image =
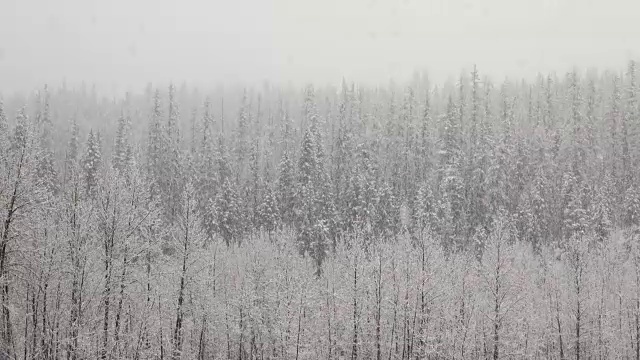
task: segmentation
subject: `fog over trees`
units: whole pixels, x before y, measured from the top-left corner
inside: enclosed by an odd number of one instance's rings
[[[633,60],[616,71],[576,70],[567,74],[549,73],[530,79],[492,79],[476,67],[461,70],[457,80],[438,84],[419,73],[411,81],[374,87],[344,80],[341,85],[230,87],[208,91],[177,83],[148,87],[120,98],[101,98],[95,90],[48,83],[26,95],[3,93],[0,108],[0,358],[21,359],[632,359],[640,359],[640,74]]]

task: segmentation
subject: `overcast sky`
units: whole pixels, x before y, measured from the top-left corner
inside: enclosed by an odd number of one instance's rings
[[[268,79],[275,82],[295,82],[338,83],[343,75],[351,80],[386,83],[391,77],[400,80],[406,79],[416,70],[426,69],[433,80],[441,81],[476,63],[482,72],[498,79],[508,76],[533,77],[537,72],[566,71],[573,66],[623,67],[629,58],[640,58],[640,0],[223,0],[0,0],[0,92],[36,88],[45,82],[56,84],[65,79],[71,85],[79,82],[96,83],[104,91],[141,90],[147,82],[185,81],[201,85],[234,82],[258,82]]]

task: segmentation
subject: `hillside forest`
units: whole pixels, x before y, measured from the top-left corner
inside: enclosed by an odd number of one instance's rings
[[[633,60],[618,70],[541,74],[537,78],[492,80],[475,68],[461,71],[459,77],[438,85],[419,72],[409,81],[368,87],[345,80],[339,85],[243,85],[205,90],[181,84],[154,85],[118,98],[102,97],[89,86],[45,85],[27,94],[2,94],[0,111],[0,359],[330,359],[640,359],[640,102],[637,65]]]

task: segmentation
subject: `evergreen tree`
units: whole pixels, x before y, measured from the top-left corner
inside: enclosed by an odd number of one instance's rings
[[[548,207],[545,198],[545,178],[541,168],[539,168],[534,175],[533,179],[528,185],[519,203],[517,216],[518,220],[518,224],[519,238],[523,241],[531,244],[535,250],[540,250],[542,246],[546,243],[548,235],[548,229],[546,217],[548,213]]]
[[[88,138],[85,153],[82,162],[82,167],[83,169],[86,193],[90,195],[96,191],[99,180],[99,174],[102,161],[102,154],[101,147],[97,134],[96,136],[91,128]]]
[[[307,129],[304,134],[301,147],[301,153],[298,166],[298,175],[299,173],[298,183],[300,187],[312,188],[317,174],[317,167],[318,167],[316,154],[314,141],[312,133],[310,129]]]
[[[8,160],[8,152],[10,148],[10,142],[9,127],[7,118],[5,113],[3,101],[2,97],[0,95],[0,169]]]
[[[488,220],[490,209],[488,209],[486,197],[487,189],[487,166],[488,168],[486,138],[481,113],[481,92],[479,75],[475,64],[471,76],[471,99],[470,126],[468,162],[466,177],[467,187],[466,194],[469,217],[468,221],[467,238],[471,237],[479,227],[488,227],[489,220]]]
[[[70,122],[71,131],[70,136],[67,147],[68,147],[66,159],[68,163],[76,163],[78,160],[80,149],[79,132],[80,130],[77,121],[77,116],[73,115]]]
[[[262,202],[259,205],[257,210],[259,227],[266,231],[271,236],[279,227],[281,222],[280,213],[278,206],[277,193],[273,187],[269,187],[265,192]]]
[[[296,188],[295,181],[295,169],[292,161],[290,157],[288,149],[285,148],[282,154],[279,166],[277,186],[278,200],[278,207],[281,212],[281,217],[285,225],[293,225],[294,221],[294,205]]]
[[[585,235],[589,229],[590,220],[588,211],[589,205],[590,190],[584,182],[579,174],[575,172],[569,172],[565,174],[563,183],[564,205],[563,221],[564,235],[564,240],[567,242],[575,241]]]
[[[613,230],[613,215],[611,211],[611,205],[609,197],[609,189],[607,188],[609,185],[609,181],[605,180],[604,184],[602,185],[596,190],[594,198],[589,211],[590,215],[590,225],[598,241],[603,242],[607,240]]]
[[[400,200],[396,197],[390,184],[386,182],[379,183],[376,188],[377,192],[375,198],[377,201],[376,208],[376,212],[372,222],[374,234],[381,237],[390,237],[399,233],[401,229],[400,214]]]
[[[512,100],[508,94],[509,83],[505,83],[502,87],[501,94],[501,106],[500,125],[501,133],[495,135],[498,136],[494,144],[493,153],[489,165],[488,176],[487,180],[488,186],[488,205],[491,216],[494,217],[501,213],[511,210],[511,204],[509,203],[512,184],[510,182],[511,178],[510,174],[514,165],[510,163],[515,151],[512,134],[514,118]]]
[[[425,230],[438,230],[436,218],[437,212],[437,205],[432,189],[431,185],[428,181],[424,181],[420,186],[417,192],[414,204],[413,222],[415,231],[420,234]]]
[[[299,237],[301,252],[311,252],[311,248],[314,236],[314,229],[316,225],[317,215],[315,207],[316,197],[319,196],[314,186],[317,174],[317,162],[314,139],[310,128],[305,131],[301,147],[301,154],[298,166],[298,179],[296,189],[296,205],[295,209],[296,217],[296,227]]]
[[[45,84],[44,93],[44,109],[42,113],[39,125],[40,143],[38,159],[37,172],[38,179],[45,188],[52,193],[55,193],[58,189],[58,184],[57,173],[54,162],[55,158],[53,150],[53,137],[52,133],[53,129],[53,125],[51,117],[50,103],[50,99],[47,86]]]
[[[157,196],[161,190],[159,187],[159,181],[163,175],[161,171],[163,150],[163,142],[164,138],[162,128],[162,115],[160,93],[157,88],[153,97],[153,107],[149,122],[147,145],[147,171],[151,181],[152,189],[152,196]]]
[[[410,165],[416,162],[411,158],[415,152],[414,135],[416,131],[415,126],[416,107],[415,102],[415,92],[412,87],[408,87],[406,91],[404,100],[401,127],[403,138],[402,156],[404,165],[401,176],[403,180],[401,192],[404,198],[411,201],[415,191],[413,184],[416,180]]]
[[[15,150],[24,149],[28,145],[30,129],[28,116],[26,113],[26,108],[23,106],[18,112],[16,116],[16,124],[14,128],[12,141],[11,142],[11,150]]]
[[[167,121],[166,132],[166,136],[171,143],[177,142],[180,138],[178,124],[179,126],[179,108],[177,102],[175,91],[175,87],[172,82],[169,86],[169,112]]]
[[[214,149],[214,138],[213,134],[214,130],[214,123],[213,116],[211,113],[211,100],[207,97],[204,103],[203,115],[201,128],[202,130],[202,137],[201,142],[202,154],[203,158],[209,159],[213,158],[212,154]]]
[[[128,116],[126,118],[123,111],[118,119],[113,158],[113,167],[121,174],[126,174],[129,172],[129,168],[131,152],[131,147],[129,137],[130,120]]]
[[[228,246],[240,241],[242,226],[242,222],[237,191],[231,182],[231,179],[225,178],[221,183],[221,187],[216,195],[213,212],[215,210],[217,231]]]
[[[442,137],[443,147],[441,151],[440,162],[440,183],[439,187],[440,201],[438,215],[440,224],[439,227],[449,248],[461,246],[460,241],[460,235],[462,235],[464,216],[464,184],[461,172],[461,133],[459,119],[454,102],[450,96],[446,114],[443,119],[444,125]]]
[[[213,117],[211,113],[211,105],[208,97],[204,103],[204,108],[201,128],[202,132],[201,144],[199,156],[200,163],[199,168],[199,173],[198,192],[200,208],[203,209],[207,207],[210,201],[212,201],[215,195],[215,190],[217,182],[217,176],[216,171],[217,169],[216,158]],[[202,220],[206,222],[203,226],[210,238],[212,234],[214,221],[207,219],[206,212]]]
[[[241,105],[238,116],[238,122],[237,135],[236,154],[238,163],[242,164],[246,158],[248,154],[247,143],[247,137],[249,134],[249,126],[251,122],[250,116],[250,106],[248,97],[248,93],[246,89],[244,89],[243,94]]]
[[[9,130],[8,121],[5,113],[3,99],[0,95],[0,142],[2,151],[5,151],[5,141],[6,141],[8,137],[8,132]]]
[[[259,226],[258,206],[260,205],[260,199],[262,196],[262,183],[263,181],[260,166],[260,151],[257,139],[253,144],[249,161],[250,179],[247,185],[249,191],[247,191],[249,200],[248,202],[252,216],[252,225],[258,228]]]
[[[350,91],[344,79],[343,78],[341,93],[341,99],[339,105],[338,114],[337,135],[335,135],[335,142],[333,154],[332,165],[333,169],[332,176],[334,183],[334,193],[338,202],[344,189],[350,165],[351,145],[352,134],[350,125],[351,123],[350,113],[352,104]]]
[[[178,128],[179,118],[179,113],[177,101],[175,97],[175,87],[172,83],[169,88],[169,115],[163,133],[163,140],[161,143],[161,164],[159,164],[159,179],[160,189],[165,206],[166,216],[172,224],[177,215],[181,213],[182,194],[185,184],[183,163],[181,157],[180,143],[179,141],[180,137]]]
[[[620,88],[620,79],[616,75],[613,79],[613,88],[611,98],[610,109],[608,113],[608,124],[611,159],[611,170],[612,176],[616,179],[619,195],[623,190],[624,184],[619,181],[620,167],[619,161],[621,152],[620,139],[620,128],[622,120],[622,98]]]
[[[625,91],[624,106],[624,114],[622,118],[622,147],[623,167],[626,172],[625,180],[626,186],[630,186],[633,181],[637,181],[638,174],[631,171],[632,165],[638,164],[638,147],[635,145],[638,140],[638,133],[640,129],[638,125],[639,121],[638,94],[636,79],[636,65],[635,61],[631,60],[628,65],[626,77],[628,80]]]
[[[623,207],[624,211],[623,216],[623,221],[624,226],[629,227],[636,227],[640,225],[640,187],[634,184],[630,187],[629,187],[625,193]]]
[[[431,151],[430,134],[430,128],[433,126],[431,117],[432,117],[431,103],[429,90],[426,91],[423,113],[420,130],[420,149],[418,161],[418,178],[421,182],[425,180],[427,171],[431,168],[432,164],[431,163],[433,155]]]

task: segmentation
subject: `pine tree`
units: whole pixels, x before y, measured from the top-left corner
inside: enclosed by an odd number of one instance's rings
[[[102,160],[101,147],[98,137],[91,128],[88,137],[85,154],[82,161],[86,193],[89,195],[93,194],[97,188],[99,180],[99,174]]]
[[[308,86],[305,90],[305,98],[303,113],[307,128],[302,139],[301,152],[298,168],[298,177],[296,197],[298,201],[296,205],[296,228],[299,235],[298,240],[301,252],[311,254],[319,268],[324,258],[327,247],[327,240],[335,232],[334,213],[331,191],[330,180],[324,165],[325,156],[317,111],[314,98],[315,94],[312,86]]]
[[[469,215],[467,234],[467,238],[471,237],[479,227],[488,227],[488,217],[490,209],[488,209],[486,197],[487,189],[487,178],[486,173],[487,169],[487,153],[486,138],[481,113],[481,93],[479,75],[475,64],[471,76],[471,99],[470,126],[468,162],[466,177],[467,186],[466,195],[468,203],[467,207]]]
[[[0,168],[5,165],[8,160],[8,152],[10,148],[9,139],[10,141],[9,128],[8,122],[4,108],[3,99],[0,95]]]
[[[214,145],[214,138],[213,134],[214,130],[214,124],[213,117],[211,113],[211,103],[209,98],[207,97],[205,101],[203,106],[204,108],[201,129],[202,127],[202,138],[201,142],[202,154],[203,158],[207,158],[207,155],[213,153]],[[209,155],[211,158],[213,156]]]
[[[247,137],[249,134],[249,126],[251,121],[250,116],[250,106],[248,98],[248,93],[246,89],[244,89],[243,94],[242,101],[240,109],[238,116],[238,125],[236,137],[236,150],[237,161],[240,166],[244,167],[244,162],[248,154]]]
[[[67,154],[66,158],[67,162],[72,164],[78,161],[80,145],[79,136],[79,127],[77,121],[77,116],[74,115],[71,119],[70,123],[71,130],[70,139],[69,137]]]
[[[367,181],[366,174],[358,171],[352,173],[347,185],[344,195],[345,201],[345,212],[343,215],[345,219],[345,224],[344,229],[346,232],[361,231],[366,224],[369,217],[367,213],[369,209],[368,204],[369,199],[366,190]]]
[[[313,230],[316,224],[317,215],[314,204],[317,200],[318,193],[316,193],[315,184],[317,173],[317,161],[313,136],[310,128],[305,131],[301,147],[301,154],[298,166],[298,179],[296,189],[296,205],[295,209],[296,217],[296,228],[299,235],[299,240],[302,253],[311,252],[311,247],[314,235]]]
[[[179,132],[178,123],[179,125],[179,110],[176,97],[175,91],[175,87],[172,82],[169,86],[169,112],[167,121],[166,132],[166,136],[170,143],[176,143],[180,137]]]
[[[570,123],[573,130],[572,135],[572,153],[573,161],[579,164],[586,162],[586,152],[585,148],[587,139],[586,140],[584,125],[584,120],[582,112],[583,102],[582,93],[579,81],[578,75],[575,70],[574,72],[568,74],[568,82],[569,86],[568,93],[571,106]]]
[[[470,154],[473,155],[478,146],[478,131],[480,116],[480,107],[481,103],[480,94],[480,80],[478,71],[475,64],[471,73],[471,96],[470,133]]]
[[[457,116],[456,107],[451,96],[450,96],[448,101],[446,114],[443,119],[444,127],[442,135],[442,139],[443,147],[440,154],[440,167],[453,166],[458,166],[461,159],[461,149],[462,145],[461,132],[461,128]]]
[[[154,92],[153,101],[153,107],[149,122],[147,150],[147,171],[151,181],[152,187],[152,193],[155,197],[159,192],[159,181],[163,175],[161,172],[163,145],[164,138],[162,128],[162,115],[160,93],[158,89]]]
[[[350,115],[352,103],[350,91],[344,79],[343,78],[341,96],[338,112],[338,124],[337,135],[335,135],[335,144],[333,153],[332,166],[333,168],[332,177],[334,184],[334,193],[338,202],[340,201],[342,192],[343,192],[348,174],[350,164],[350,160],[352,139],[351,119]]]
[[[266,190],[262,201],[259,205],[257,210],[259,227],[266,231],[270,235],[279,228],[281,220],[280,215],[280,211],[278,208],[277,194],[274,188],[271,187]]]
[[[623,210],[624,208],[623,219],[623,225],[630,227],[635,227],[640,226],[640,188],[637,184],[632,184],[626,191],[624,195]]]
[[[588,83],[588,89],[587,108],[586,112],[585,133],[585,138],[590,153],[592,154],[596,149],[596,108],[598,105],[598,100],[596,97],[598,95],[594,79],[590,79]]]
[[[638,133],[640,129],[638,126],[639,119],[638,96],[638,91],[636,81],[636,63],[632,59],[629,63],[626,76],[628,83],[625,90],[624,107],[624,114],[622,118],[622,145],[623,167],[626,171],[625,180],[626,187],[630,186],[633,181],[637,181],[637,174],[634,174],[630,167],[638,163],[638,149],[635,145],[638,140]]]
[[[217,181],[216,166],[216,159],[213,117],[211,113],[211,105],[208,97],[204,103],[203,117],[201,121],[202,136],[199,157],[200,162],[199,169],[199,178],[198,187],[199,199],[201,210],[208,206],[208,203],[215,197],[215,189]],[[211,224],[215,223],[206,219],[204,215],[204,227],[210,237],[213,231]]]
[[[622,98],[620,90],[620,80],[618,76],[613,77],[613,89],[611,97],[610,109],[608,113],[608,123],[611,159],[611,171],[612,177],[617,181],[618,194],[621,194],[624,190],[624,184],[619,179],[621,165],[619,163],[621,151],[620,146],[620,128],[622,120]]]
[[[8,121],[5,113],[3,99],[0,95],[0,149],[4,152],[6,149],[6,144],[5,143],[8,137],[8,132],[9,130]]]
[[[539,250],[545,244],[549,232],[546,217],[548,213],[548,207],[545,198],[545,183],[544,174],[541,168],[536,171],[530,184],[528,185],[519,205],[518,211],[519,227],[519,238],[526,242],[531,243],[534,249]]]
[[[310,129],[307,129],[304,134],[301,146],[301,153],[298,166],[298,175],[299,173],[298,183],[300,187],[305,187],[309,188],[313,187],[316,175],[317,167],[317,160],[314,141],[312,133]]]
[[[241,214],[239,210],[239,201],[237,192],[230,179],[227,178],[222,181],[221,186],[215,198],[215,208],[217,232],[221,235],[227,246],[240,241],[242,226]]]
[[[259,201],[262,196],[262,182],[263,182],[260,165],[260,151],[258,142],[256,139],[253,144],[249,160],[250,180],[247,184],[247,192],[249,196],[249,204],[252,216],[252,223],[256,228],[259,227],[258,214]]]
[[[400,215],[400,208],[399,199],[396,197],[390,184],[386,182],[383,182],[377,185],[377,193],[374,199],[377,199],[376,212],[372,222],[374,234],[378,236],[392,236],[398,234],[401,228]]]
[[[418,189],[414,203],[413,222],[415,231],[420,234],[426,230],[438,230],[436,227],[437,204],[432,190],[431,185],[428,181],[424,181]]]
[[[116,135],[113,158],[113,166],[120,174],[124,175],[128,173],[129,169],[130,158],[131,146],[129,142],[129,135],[130,121],[129,116],[125,117],[124,112],[122,112],[118,120],[117,130]]]
[[[575,172],[569,172],[564,175],[563,183],[564,207],[563,218],[564,240],[570,242],[581,238],[586,235],[589,228],[590,218],[589,220],[588,207],[590,194],[587,186],[582,179],[580,175]]]
[[[401,130],[404,139],[403,140],[402,155],[404,165],[401,176],[403,180],[401,192],[404,198],[408,198],[411,199],[415,191],[413,184],[415,182],[415,178],[411,170],[410,166],[413,162],[411,158],[415,149],[414,148],[415,119],[416,113],[415,96],[415,92],[412,87],[408,87],[405,94],[401,126]]]
[[[179,120],[179,111],[175,96],[175,87],[172,83],[169,88],[169,115],[162,134],[163,138],[160,149],[162,162],[159,166],[159,178],[160,190],[164,200],[166,216],[172,224],[177,215],[181,213],[182,194],[185,185],[185,181],[184,177],[185,173],[182,165],[180,145],[179,141],[180,137],[178,126]]]
[[[589,222],[597,239],[601,242],[607,241],[613,229],[613,215],[611,211],[611,206],[608,195],[609,191],[608,187],[610,182],[606,179],[603,185],[602,185],[596,190],[593,202],[592,202],[589,210],[590,218]]]
[[[37,173],[38,178],[42,185],[50,192],[55,194],[58,189],[58,180],[54,162],[55,156],[53,150],[53,141],[52,137],[53,125],[51,118],[50,104],[50,100],[47,86],[45,84],[44,93],[44,110],[41,117],[39,126],[40,140],[40,145],[38,158]]]
[[[420,138],[420,155],[418,159],[418,181],[424,181],[426,177],[426,173],[430,170],[432,158],[430,139],[430,128],[433,126],[432,121],[430,93],[428,89],[426,92],[422,120],[421,119]]]
[[[512,132],[514,119],[513,108],[513,102],[507,92],[509,84],[505,83],[502,87],[501,94],[502,101],[501,108],[501,133],[493,147],[493,153],[490,160],[487,180],[488,186],[488,204],[490,215],[494,217],[503,212],[511,210],[510,197],[512,185],[510,181],[513,166],[510,162],[515,151],[513,144]]]
[[[440,158],[440,183],[439,187],[440,197],[438,216],[440,224],[439,226],[448,248],[461,246],[459,236],[462,235],[464,211],[464,184],[461,172],[461,133],[459,119],[453,100],[450,96],[447,108],[447,112],[444,118],[444,128],[442,137],[443,147]]]
[[[23,106],[18,112],[16,116],[16,124],[14,128],[13,136],[11,144],[11,150],[17,150],[25,148],[28,144],[29,138],[29,119],[26,113],[26,108]]]
[[[290,157],[288,149],[285,148],[282,154],[279,166],[277,186],[278,200],[278,207],[281,212],[281,217],[284,223],[285,224],[291,226],[294,222],[294,205],[296,188],[295,181],[295,169],[292,161]]]

